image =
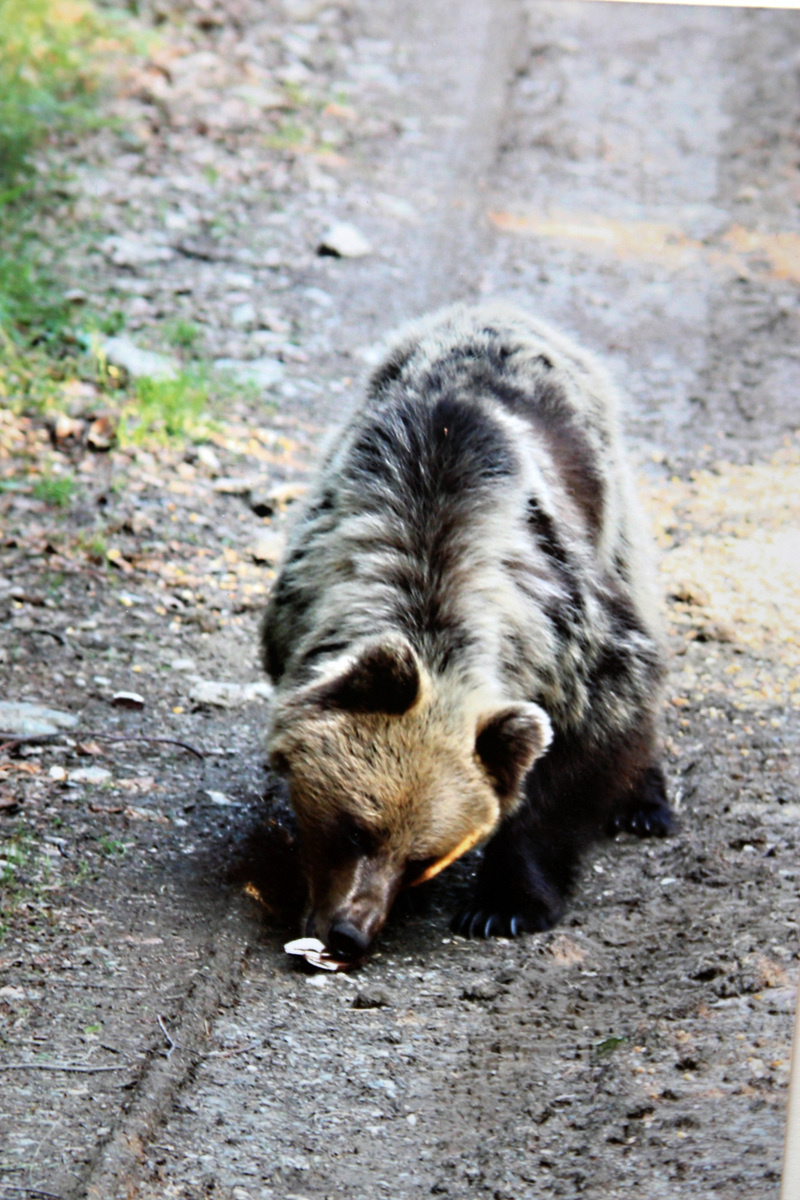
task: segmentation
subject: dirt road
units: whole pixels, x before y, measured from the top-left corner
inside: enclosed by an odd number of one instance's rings
[[[229,3],[174,28],[123,102],[137,136],[104,129],[75,168],[73,212],[97,225],[97,242],[67,252],[88,291],[124,312],[131,337],[157,347],[160,323],[180,317],[200,327],[208,358],[280,362],[267,392],[233,401],[210,457],[89,456],[81,467],[84,505],[60,516],[13,492],[3,496],[7,576],[0,602],[5,641],[0,687],[11,700],[38,700],[79,715],[83,745],[35,746],[9,762],[20,811],[0,817],[24,864],[0,956],[3,1026],[0,1198],[239,1200],[588,1197],[746,1200],[777,1195],[798,949],[798,604],[800,225],[798,13],[512,0]],[[394,325],[443,301],[504,295],[571,331],[605,358],[630,398],[629,434],[661,549],[673,655],[666,726],[668,771],[681,825],[677,837],[651,845],[624,836],[597,848],[562,926],[518,941],[469,942],[449,936],[447,923],[475,867],[466,860],[402,903],[369,964],[351,976],[306,975],[285,962],[294,858],[278,795],[263,768],[264,702],[251,694],[224,708],[198,690],[201,682],[257,682],[256,621],[270,572],[248,553],[258,532],[281,530],[284,505],[247,508],[256,485],[224,486],[259,474],[265,489],[302,482],[324,430],[337,420]],[[293,153],[288,126],[268,141],[252,109],[273,79],[315,97]],[[121,574],[71,572],[53,559],[101,511]],[[316,253],[333,222],[352,222],[373,248],[358,259]],[[169,737],[206,751],[202,762],[176,744],[90,743],[96,733]],[[115,690],[142,692],[143,712],[112,706]],[[94,781],[74,775],[87,760],[108,772]]]

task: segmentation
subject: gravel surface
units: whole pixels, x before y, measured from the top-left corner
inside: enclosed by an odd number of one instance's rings
[[[67,152],[63,207],[43,222],[68,282],[99,307],[124,314],[124,337],[136,350],[219,365],[216,421],[201,445],[145,449],[87,442],[91,388],[74,398],[75,432],[0,411],[0,471],[13,479],[44,454],[55,472],[70,467],[81,485],[70,506],[58,509],[24,489],[0,490],[0,694],[77,716],[78,726],[37,743],[0,739],[0,853],[4,893],[0,972],[0,1199],[321,1200],[326,1197],[629,1197],[744,1200],[777,1195],[798,949],[798,708],[800,704],[798,309],[800,233],[798,13],[517,0],[372,0],[153,4],[157,39],[125,79],[108,125]],[[469,942],[450,936],[447,924],[475,869],[474,855],[400,901],[372,959],[353,974],[313,974],[285,957],[281,945],[296,933],[300,894],[292,825],[279,787],[266,771],[262,741],[268,699],[256,658],[257,623],[290,514],[327,430],[341,417],[396,323],[444,301],[504,295],[570,331],[605,358],[630,398],[629,433],[661,555],[672,659],[664,737],[679,834],[655,845],[622,836],[595,849],[562,926],[518,941]]]

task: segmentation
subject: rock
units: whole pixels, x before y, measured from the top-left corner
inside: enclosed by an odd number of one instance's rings
[[[276,510],[277,506],[270,493],[269,489],[260,489],[256,490],[251,490],[248,497],[248,503],[251,510],[257,517],[269,517],[273,515]]]
[[[250,301],[246,301],[233,306],[230,312],[230,318],[231,324],[237,328],[246,329],[251,329],[255,327],[257,320],[257,315],[255,305]]]
[[[249,506],[256,515],[262,517],[269,517],[304,496],[308,489],[307,485],[295,483],[275,486],[271,488],[254,488],[249,491]]]
[[[245,684],[223,681],[197,680],[189,692],[189,699],[196,704],[227,708],[236,707],[255,700],[270,700],[273,692],[272,686],[265,681]]]
[[[100,248],[104,255],[115,265],[133,268],[154,263],[170,261],[176,252],[157,235],[151,237],[129,234],[127,235],[114,235],[107,238],[102,242]]]
[[[291,330],[291,323],[276,308],[268,307],[262,307],[259,311],[259,320],[262,327],[276,334],[284,337],[290,334]]]
[[[470,1001],[484,1002],[496,999],[499,994],[500,990],[498,986],[494,981],[487,977],[479,976],[464,987],[461,994],[463,999]]]
[[[0,702],[0,729],[2,733],[14,736],[30,736],[54,734],[64,730],[74,728],[78,723],[78,718],[71,714],[49,708],[43,705],[29,702]]]
[[[220,477],[214,481],[212,487],[213,491],[224,495],[249,496],[252,490],[260,486],[263,481],[263,476],[250,475],[237,477]]]
[[[108,769],[97,766],[89,766],[91,767],[79,768],[69,771],[67,775],[67,779],[69,783],[78,784],[83,783],[98,786],[112,779],[112,772]]]
[[[116,440],[118,421],[116,417],[110,414],[104,414],[97,417],[91,422],[87,437],[87,446],[96,451],[104,451],[109,450]]]
[[[212,790],[206,790],[204,793],[213,804],[217,806],[224,807],[233,806],[234,802],[228,795],[220,791]]]
[[[707,607],[710,602],[710,596],[706,589],[700,584],[693,580],[682,580],[671,585],[669,592],[672,599],[697,607]]]
[[[305,23],[312,20],[329,5],[329,0],[283,0],[282,7],[286,16],[289,21]]]
[[[409,224],[417,224],[421,220],[418,211],[405,199],[379,192],[375,197],[378,206],[389,215]]]
[[[138,693],[126,691],[121,691],[114,694],[111,700],[111,704],[115,707],[138,711],[145,707],[145,699]]]
[[[265,529],[259,534],[255,544],[252,548],[250,553],[254,561],[271,565],[277,563],[282,556],[285,546],[285,536],[275,530]]]
[[[335,298],[328,292],[321,288],[314,286],[305,287],[303,294],[311,303],[324,308],[332,307]]]
[[[270,490],[269,495],[278,507],[282,508],[304,497],[308,491],[308,485],[296,482],[277,485]]]
[[[57,443],[62,443],[69,440],[80,441],[83,436],[86,426],[83,420],[72,418],[62,412],[54,417],[52,429],[53,435]]]
[[[221,469],[221,464],[219,458],[213,449],[207,445],[200,445],[197,450],[197,460],[211,472],[215,474],[219,473]]]
[[[277,109],[290,108],[291,104],[285,93],[279,90],[252,84],[245,84],[234,88],[232,94],[238,98],[245,101],[248,105],[261,111],[268,111]]]
[[[358,348],[355,352],[356,357],[370,367],[376,366],[384,360],[386,353],[386,346],[383,342],[374,344]]]
[[[236,381],[246,384],[253,384],[260,387],[268,388],[280,381],[284,372],[283,364],[275,358],[264,357],[247,361],[231,358],[220,358],[213,361],[216,369],[230,373]]]
[[[372,252],[371,245],[362,233],[353,225],[342,221],[330,227],[321,240],[317,250],[318,255],[327,255],[343,258],[357,258],[365,256]]]
[[[172,379],[178,375],[179,368],[177,362],[168,356],[139,348],[129,337],[122,335],[105,339],[100,348],[109,363],[122,368],[133,378],[147,377],[159,379]]]
[[[195,660],[189,657],[180,657],[172,660],[170,664],[170,668],[176,671],[189,672],[194,671],[196,665]]]
[[[352,1002],[352,1008],[361,1010],[374,1009],[385,1007],[391,1007],[392,1002],[389,990],[378,987],[374,987],[369,989],[359,990]]]

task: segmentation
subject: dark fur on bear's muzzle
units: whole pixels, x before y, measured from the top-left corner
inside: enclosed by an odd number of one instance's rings
[[[319,938],[331,954],[344,961],[352,962],[364,957],[386,920],[395,898],[404,880],[404,866],[382,858],[364,856],[330,869],[329,863],[315,872],[313,862],[307,871],[310,888],[310,910],[306,920],[306,935]]]

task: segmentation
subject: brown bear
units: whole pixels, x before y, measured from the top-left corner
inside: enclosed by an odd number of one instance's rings
[[[605,829],[664,835],[673,826],[658,758],[658,719],[664,667],[650,562],[621,444],[615,393],[601,367],[567,338],[509,306],[454,306],[408,327],[370,380],[366,395],[332,443],[292,533],[268,603],[263,629],[264,662],[276,686],[268,743],[275,768],[286,775],[299,826],[310,900],[304,929],[340,960],[358,961],[381,929],[399,888],[431,877],[473,846],[486,843],[473,898],[453,923],[466,936],[511,935],[548,928],[560,917],[584,846]]]

